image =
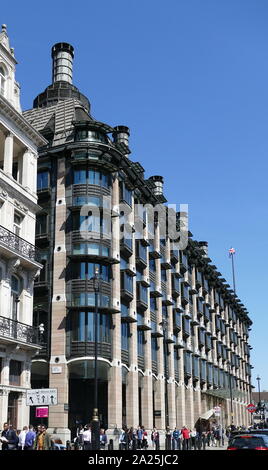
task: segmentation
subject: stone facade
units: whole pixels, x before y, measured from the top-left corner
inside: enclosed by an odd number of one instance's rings
[[[38,345],[38,332],[33,326],[33,289],[34,279],[39,273],[42,266],[37,260],[37,252],[35,246],[35,220],[38,209],[36,187],[37,165],[37,146],[46,144],[46,140],[22,117],[19,99],[19,86],[15,79],[15,69],[16,61],[14,55],[14,50],[10,47],[5,24],[0,35],[0,76],[1,80],[0,101],[0,424],[8,421],[19,429],[29,423],[29,408],[26,404],[26,389],[30,389],[31,358],[41,349]]]

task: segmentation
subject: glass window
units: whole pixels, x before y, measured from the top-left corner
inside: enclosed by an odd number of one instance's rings
[[[95,170],[89,170],[89,184],[98,185],[100,185],[100,172]]]
[[[108,266],[97,263],[83,262],[76,262],[78,263],[73,263],[73,278],[76,279],[83,279],[81,280],[89,279],[93,278],[95,274],[96,268],[98,268],[100,277],[104,281],[109,282],[110,278],[110,267]]]
[[[123,271],[122,282],[122,289],[126,290],[131,293],[133,293],[133,277],[124,272]]]
[[[150,309],[153,313],[154,312],[157,310],[157,302],[156,298],[150,297]]]
[[[152,337],[151,340],[151,347],[152,361],[158,362],[157,361],[157,349],[158,351],[157,342],[157,338]]]
[[[137,333],[138,339],[138,354],[139,356],[143,356],[144,354],[144,332],[142,331],[138,331],[138,335]]]
[[[20,386],[21,378],[21,362],[15,360],[11,360],[10,362],[9,371],[9,384],[11,385],[15,385]]]
[[[48,188],[49,186],[49,172],[47,171],[42,171],[37,174],[37,190],[43,190]]]
[[[155,272],[156,270],[156,264],[155,259],[150,259],[149,262],[149,269],[150,271]]]
[[[121,323],[121,348],[126,351],[130,350],[129,349],[129,339],[130,335],[129,324],[127,323]]]
[[[36,216],[36,236],[40,235],[48,233],[47,232],[47,214],[41,214]]]
[[[82,342],[86,341],[89,342],[94,342],[94,318],[95,314],[92,312],[88,312],[80,311],[73,313],[72,324],[72,340]],[[111,329],[110,316],[102,314],[98,314],[98,342],[104,343],[111,343]]]
[[[4,69],[4,67],[0,66],[0,92],[2,96],[5,96],[6,84],[6,73]]]
[[[165,269],[161,269],[161,280],[165,282],[167,281],[167,274]]]
[[[14,218],[13,229],[14,233],[18,236],[20,236],[21,232],[21,228],[23,217],[15,212],[14,214]]]
[[[74,184],[86,184],[87,182],[87,180],[86,169],[75,169],[74,172]]]

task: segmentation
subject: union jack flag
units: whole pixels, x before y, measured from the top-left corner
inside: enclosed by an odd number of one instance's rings
[[[235,254],[235,249],[234,248],[230,248],[229,251],[229,257],[230,257]]]

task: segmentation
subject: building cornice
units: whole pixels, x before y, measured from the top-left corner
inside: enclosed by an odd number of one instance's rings
[[[16,124],[20,131],[22,131],[37,147],[46,145],[47,141],[39,132],[35,130],[23,116],[23,115],[18,112],[4,97],[0,95],[0,99],[1,113],[7,118]]]

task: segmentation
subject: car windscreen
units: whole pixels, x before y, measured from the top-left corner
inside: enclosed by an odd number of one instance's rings
[[[245,447],[249,448],[262,447],[267,447],[268,445],[268,440],[263,436],[240,436],[232,439],[229,445],[234,447],[241,448]]]

